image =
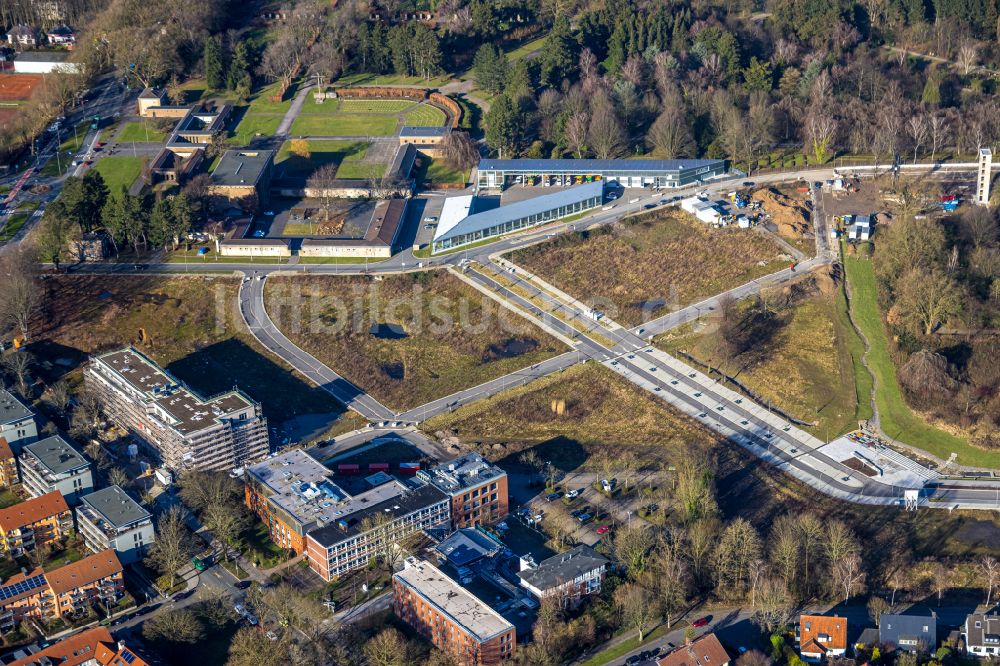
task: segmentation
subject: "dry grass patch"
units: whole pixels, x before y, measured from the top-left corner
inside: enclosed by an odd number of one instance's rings
[[[717,370],[734,379],[756,397],[813,426],[807,429],[820,438],[833,437],[858,426],[858,399],[853,360],[848,345],[856,334],[849,326],[840,293],[824,293],[817,289],[811,277],[767,296],[765,301],[776,313],[767,329],[767,339],[760,340],[748,351],[732,359],[723,351],[727,347],[720,338],[717,320],[707,320],[694,330],[689,327],[660,337],[656,343],[667,351],[688,355],[697,362]]]
[[[307,383],[273,357],[264,352],[246,328],[236,308],[239,279],[224,277],[94,276],[54,276],[45,281],[45,308],[34,327],[34,343],[39,355],[69,370],[81,366],[88,354],[133,344],[195,389],[209,395],[238,386],[262,404],[265,413],[274,425],[303,414],[341,413],[343,409],[328,393]]]
[[[320,276],[269,279],[265,291],[267,309],[274,322],[290,339],[366,391],[393,408],[404,410],[534,364],[565,350],[562,344],[444,271],[393,276],[376,281],[367,276],[336,277]]]
[[[692,445],[708,449],[716,439],[715,435],[642,389],[636,387],[604,366],[588,362],[520,387],[429,420],[424,427],[430,432],[443,431],[466,442],[480,442],[487,450],[492,444],[503,443],[505,449],[514,452],[545,442],[559,442],[552,454],[553,463],[568,470],[583,464],[591,452],[625,447],[645,458],[662,461],[674,461]],[[562,401],[565,406],[560,415],[552,401]]]
[[[590,301],[620,323],[634,326],[643,322],[644,313],[658,317],[674,307],[700,300],[784,267],[788,259],[774,242],[754,230],[713,229],[679,210],[671,209],[628,218],[617,224],[593,231],[574,234],[513,253],[512,259],[583,301]]]

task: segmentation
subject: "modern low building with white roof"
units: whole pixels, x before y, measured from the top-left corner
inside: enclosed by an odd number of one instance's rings
[[[437,252],[466,245],[483,240],[523,230],[599,207],[603,202],[603,183],[598,181],[572,187],[553,193],[475,213],[476,199],[472,197],[459,197],[455,199],[472,199],[468,206],[468,215],[460,218],[461,208],[467,204],[463,201],[456,201],[447,211],[443,210],[439,224],[432,242],[432,251]],[[450,198],[444,206],[449,207]]]
[[[32,497],[39,497],[55,491],[60,492],[71,506],[78,503],[80,496],[92,491],[94,486],[91,462],[60,436],[56,435],[25,446],[19,459],[19,463],[23,485]]]
[[[651,187],[674,188],[700,183],[727,173],[725,160],[705,159],[650,160],[642,159],[623,160],[611,159],[514,159],[510,160],[484,159],[479,162],[477,173],[477,183],[480,188],[503,188],[514,183],[537,179],[539,184],[564,186],[601,179],[619,183],[625,187]]]

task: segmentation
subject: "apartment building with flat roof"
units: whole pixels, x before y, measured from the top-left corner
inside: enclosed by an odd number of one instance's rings
[[[235,468],[264,457],[269,451],[267,423],[259,404],[237,389],[205,399],[170,375],[142,353],[133,348],[125,348],[95,356],[85,370],[86,383],[98,396],[108,418],[134,435],[167,467],[172,469],[223,470]]]
[[[18,483],[20,479],[18,472],[17,461],[15,454],[5,438],[0,437],[0,487],[9,488]]]
[[[245,497],[247,506],[267,525],[270,537],[275,544],[301,555],[306,549],[305,537],[310,530],[333,522],[344,513],[339,504],[350,496],[334,482],[332,471],[301,449],[294,449],[247,468],[245,478]]]
[[[22,502],[0,510],[0,541],[4,552],[16,556],[33,549],[37,546],[63,538],[73,529],[72,514],[63,496],[58,492],[52,492],[45,495]]]
[[[9,391],[0,386],[0,437],[5,438],[15,454],[19,453],[22,445],[36,441],[38,434],[37,426],[34,417],[34,412]]]
[[[325,580],[329,581],[352,570],[363,567],[389,549],[398,547],[399,542],[424,529],[449,523],[449,497],[431,484],[407,485],[384,474],[390,480],[368,491],[354,496],[341,506],[331,522],[308,533],[306,539],[306,552],[311,568]]]
[[[421,470],[417,476],[431,484],[449,496],[451,504],[451,527],[455,529],[499,522],[507,516],[509,509],[507,472],[486,460],[478,453],[469,453],[451,461],[443,463],[429,470]]]
[[[0,629],[7,631],[28,616],[43,620],[52,620],[83,611],[97,602],[115,605],[125,592],[125,581],[121,563],[113,550],[105,550],[49,572],[37,569],[29,573],[19,573],[8,578],[0,588]]]
[[[430,563],[411,557],[406,560],[403,570],[393,575],[393,609],[396,615],[405,621],[424,637],[463,666],[495,666],[514,656],[516,643],[516,628],[497,612]]]
[[[81,495],[92,491],[94,486],[91,462],[60,436],[55,435],[24,446],[19,460],[23,485],[32,497],[38,497],[53,492],[60,492],[68,504],[72,506],[77,504]]]
[[[93,552],[100,552],[107,549],[113,549],[122,563],[127,564],[138,561],[147,555],[150,546],[155,540],[155,531],[151,514],[133,499],[120,486],[114,485],[83,496],[80,505],[76,510],[78,530],[88,548]]]

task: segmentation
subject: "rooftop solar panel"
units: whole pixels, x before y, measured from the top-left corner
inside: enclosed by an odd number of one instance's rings
[[[45,585],[46,581],[44,575],[38,575],[10,585],[0,587],[0,602],[17,596],[31,590],[39,588]]]

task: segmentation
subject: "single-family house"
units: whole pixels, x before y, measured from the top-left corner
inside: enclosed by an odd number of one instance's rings
[[[799,630],[799,651],[802,658],[807,661],[818,662],[825,658],[845,655],[847,648],[847,618],[836,616],[810,615],[801,615]]]
[[[717,637],[714,633],[708,633],[685,645],[680,646],[662,657],[656,662],[657,666],[728,666],[730,658],[727,652]]]
[[[880,619],[879,628],[880,643],[884,645],[891,645],[908,652],[932,652],[937,648],[936,620],[935,616],[883,614]]]
[[[41,38],[41,31],[36,27],[23,24],[19,24],[11,28],[7,35],[7,40],[9,44],[22,48],[33,48],[39,46]]]
[[[600,593],[602,582],[609,560],[586,545],[580,545],[564,553],[558,554],[544,560],[535,567],[530,567],[517,572],[522,586],[540,600],[549,597],[558,598],[563,606],[572,606],[578,603],[582,597]]]
[[[49,29],[46,33],[47,42],[51,45],[60,45],[72,48],[76,41],[75,31],[66,24],[61,24]]]
[[[851,220],[848,227],[848,239],[855,240],[866,241],[870,239],[872,231],[872,220],[870,215],[854,215]]]
[[[1000,655],[1000,615],[994,610],[990,612],[979,612],[968,615],[963,628],[962,637],[965,643],[967,653],[972,655],[990,657]]]

